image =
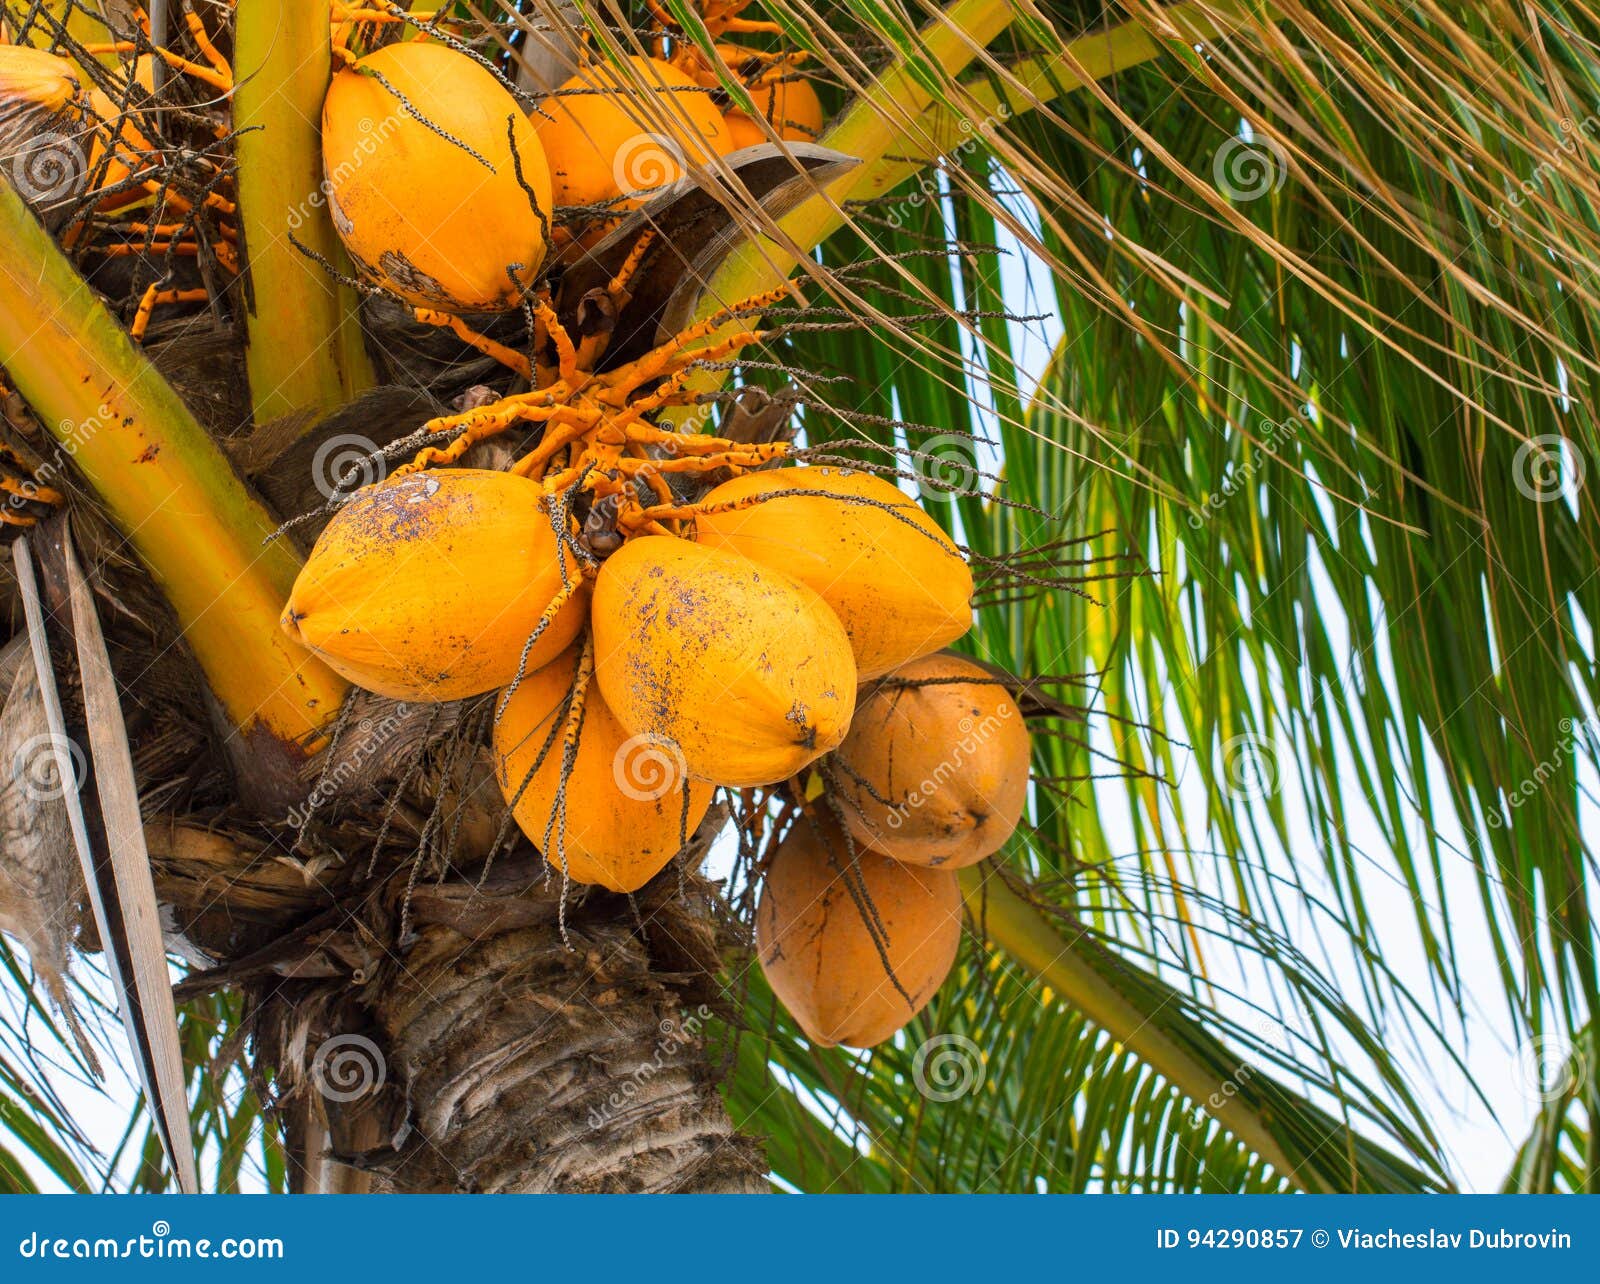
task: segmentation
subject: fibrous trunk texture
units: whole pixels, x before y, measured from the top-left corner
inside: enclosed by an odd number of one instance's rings
[[[764,1185],[758,1150],[734,1132],[705,1059],[702,1030],[710,1009],[688,1008],[650,975],[646,958],[626,933],[614,927],[575,932],[570,956],[542,930],[513,932],[468,945],[448,929],[429,929],[413,954],[415,971],[379,1009],[399,1069],[409,1087],[417,1139],[388,1178],[394,1189],[599,1192],[751,1191]]]
[[[257,1027],[303,1144],[305,1187],[408,1192],[755,1192],[768,1189],[760,1146],[735,1132],[722,1101],[705,1039],[715,1021],[717,937],[703,883],[681,896],[672,871],[639,895],[635,915],[624,898],[597,893],[567,906],[565,940],[559,920],[560,880],[535,858],[498,872],[481,891],[468,882],[395,889],[407,908],[401,948],[371,949],[380,938],[371,916],[334,951],[321,941],[318,955],[354,958],[355,986],[279,982],[261,999]]]

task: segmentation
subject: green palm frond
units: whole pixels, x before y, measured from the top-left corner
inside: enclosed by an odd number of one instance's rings
[[[96,1157],[92,1143],[75,1122],[62,1093],[67,1080],[86,1080],[90,1073],[60,1015],[50,1007],[25,962],[7,939],[0,935],[0,1069],[0,1193],[28,1193],[38,1189],[36,1175],[45,1172],[70,1191],[89,1192],[98,1186]]]
[[[1342,928],[1350,1010],[1366,1028],[1437,1046],[1459,1040],[1466,1018],[1464,951],[1493,950],[1508,1018],[1529,1035],[1577,1031],[1596,1007],[1595,930],[1586,885],[1596,868],[1579,826],[1581,772],[1594,770],[1594,504],[1581,478],[1593,457],[1591,262],[1600,261],[1592,175],[1597,142],[1572,105],[1594,101],[1596,22],[1587,7],[1534,7],[1506,27],[1467,7],[1277,6],[1238,37],[1143,64],[1001,125],[993,141],[950,156],[934,192],[902,188],[829,241],[822,260],[891,311],[909,295],[995,314],[1016,298],[982,255],[902,257],[955,231],[975,244],[1009,240],[1028,254],[1041,307],[1061,318],[1059,351],[1025,411],[1005,320],[993,315],[923,327],[915,340],[796,336],[793,364],[848,378],[850,418],[808,417],[813,437],[872,436],[861,415],[906,423],[905,440],[951,457],[940,430],[993,438],[994,447],[959,444],[957,466],[1002,469],[1002,495],[1052,517],[963,497],[945,508],[951,525],[982,557],[1014,556],[1067,533],[1095,536],[1074,552],[1108,575],[1076,593],[1040,590],[981,613],[973,650],[1022,674],[1088,674],[1098,721],[1039,747],[1038,773],[1076,786],[1071,803],[1036,793],[1032,833],[1010,856],[1029,878],[1070,881],[1074,910],[1117,944],[1190,978],[1198,993],[1237,940],[1214,940],[1217,913],[1283,938],[1319,897]],[[1385,964],[1398,928],[1385,899],[1405,905],[1425,963],[1426,1000],[1394,1006]],[[1399,1061],[1377,1045],[1381,1078],[1398,1085]],[[1124,787],[1087,783],[1123,763]],[[1261,191],[1229,160],[1256,161]],[[1084,28],[1055,7],[1063,39]],[[1200,1006],[1195,1019],[1220,1030],[1225,1018]]]
[[[757,979],[753,984],[748,1015],[767,1034],[745,1033],[729,1098],[737,1123],[775,1138],[768,1155],[776,1177],[797,1189],[835,1193],[1060,1192],[1203,1190],[1215,1193],[1255,1193],[1283,1189],[1285,1182],[1219,1125],[1078,1013],[1045,995],[1008,960],[978,956],[899,1037],[869,1054],[813,1049]]]
[[[1593,1025],[1559,1057],[1536,1056],[1525,1067],[1543,1102],[1529,1135],[1520,1148],[1502,1189],[1508,1193],[1594,1193],[1600,1180],[1600,1168],[1594,1147],[1595,1123],[1600,1117],[1600,1040]],[[1548,1049],[1535,1048],[1541,1055]]]

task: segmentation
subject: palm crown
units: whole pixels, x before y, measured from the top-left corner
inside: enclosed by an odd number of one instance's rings
[[[860,162],[784,213],[721,191],[738,244],[712,266],[700,315],[797,279],[806,289],[765,312],[769,338],[737,376],[798,404],[799,441],[812,456],[884,465],[970,553],[978,613],[961,650],[1012,675],[1034,738],[1027,817],[989,867],[962,873],[969,927],[953,977],[903,1033],[867,1054],[813,1047],[740,946],[727,951],[711,1050],[734,1126],[761,1137],[778,1182],[803,1190],[1438,1190],[1464,1181],[1427,1077],[1475,1093],[1467,1035],[1493,1025],[1535,1058],[1533,1126],[1503,1183],[1514,1190],[1590,1190],[1597,999],[1592,856],[1583,834],[1593,770],[1596,511],[1585,477],[1594,454],[1596,199],[1600,25],[1589,7],[1283,3],[951,4],[705,5],[630,5],[635,26],[711,52],[732,22],[755,21],[754,46],[801,49],[828,122],[817,141]],[[58,1086],[76,1058],[73,1031],[7,943],[14,1014],[0,1029],[1,1181],[25,1190],[43,1169],[70,1186],[162,1183],[159,1142],[132,1119],[122,1146],[144,1145],[137,1170],[74,1127]],[[288,1181],[283,1143],[261,1115],[270,1066],[250,1062],[238,998],[212,993],[179,1010],[195,1133],[214,1185]],[[500,4],[439,10],[512,77],[541,54]],[[585,31],[593,56],[620,68],[634,48],[606,9],[536,4],[547,32]],[[744,840],[724,864],[734,924],[749,921],[756,861]],[[35,33],[46,48],[90,44],[69,5]],[[323,269],[292,250],[251,270],[303,274],[323,293]],[[270,4],[238,3],[237,49]],[[324,410],[360,390],[325,370]],[[733,373],[715,367],[688,386],[710,397]],[[252,158],[240,140],[239,191],[248,198]],[[14,376],[31,352],[0,346]],[[92,1027],[105,1005],[79,994]]]

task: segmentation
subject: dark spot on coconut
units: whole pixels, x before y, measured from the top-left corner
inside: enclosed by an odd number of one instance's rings
[[[807,749],[814,749],[816,745],[816,730],[809,720],[807,708],[798,701],[793,704],[785,719],[795,725],[800,733],[796,743]]]
[[[459,306],[449,296],[439,281],[415,266],[403,253],[387,249],[380,257],[379,265],[381,273],[405,291],[428,299],[445,308]]]

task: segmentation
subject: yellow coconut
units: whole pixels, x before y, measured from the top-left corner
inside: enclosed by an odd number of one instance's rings
[[[748,92],[763,117],[768,121],[779,138],[791,142],[814,142],[821,134],[824,124],[824,114],[820,100],[809,82],[792,72],[785,78],[751,88]],[[724,117],[731,143],[730,150],[771,142],[759,122],[741,110],[732,109]]]
[[[60,113],[79,93],[80,80],[74,66],[65,59],[26,45],[0,45],[0,122],[14,113],[31,108],[53,115]]]
[[[919,865],[959,868],[977,863],[998,849],[1013,832],[1025,808],[1030,766],[1030,737],[1016,703],[985,669],[957,656],[938,655],[917,660],[863,691],[851,730],[835,756],[834,789],[847,825],[856,839],[897,860]]]
[[[771,988],[816,1045],[866,1048],[887,1040],[925,1007],[950,971],[958,952],[962,918],[960,885],[954,872],[910,867],[857,847],[858,892],[864,893],[883,932],[877,939],[845,876],[850,857],[844,836],[829,819],[803,815],[781,844],[767,872],[757,908],[756,929],[760,961]]]
[[[872,474],[826,467],[796,467],[745,474],[713,489],[703,501],[713,511],[696,519],[697,542],[737,553],[778,569],[809,586],[827,601],[849,633],[861,680],[873,678],[915,657],[931,653],[963,636],[971,625],[972,575],[962,555],[929,515],[894,485]]]
[[[676,746],[692,777],[742,788],[781,781],[843,740],[854,707],[856,672],[845,631],[824,601],[803,584],[747,559],[672,537],[648,536],[632,540],[606,561],[596,582],[593,609],[597,680],[609,706],[631,735],[649,735]]]
[[[592,206],[616,202],[608,207],[619,211],[635,207],[655,192],[685,176],[685,162],[700,164],[731,149],[722,114],[688,75],[663,60],[633,56],[629,60],[642,89],[623,79],[616,69],[598,66],[585,68],[539,105],[534,121],[550,166],[557,206]]]
[[[459,312],[504,310],[515,306],[547,255],[547,221],[553,207],[549,173],[539,140],[515,99],[483,65],[443,44],[409,41],[381,48],[333,77],[323,108],[323,157],[330,215],[350,255],[364,275],[417,306]]]
[[[517,674],[523,651],[547,608],[563,588],[562,564],[576,584],[578,570],[558,546],[539,484],[504,472],[441,468],[358,490],[323,531],[297,580],[282,619],[284,629],[349,680],[369,690],[397,699],[443,701],[465,698],[508,685]],[[584,618],[587,590],[582,589],[557,612],[525,659],[530,672],[554,658],[578,633]]]
[[[712,797],[712,785],[688,780],[682,762],[670,745],[629,734],[611,712],[601,692],[591,683],[585,693],[580,735],[565,789],[564,826],[558,817],[567,701],[578,665],[580,643],[574,643],[567,653],[521,681],[500,715],[494,729],[495,764],[501,788],[523,831],[557,869],[563,868],[572,880],[621,892],[635,892],[665,867],[705,816]]]

